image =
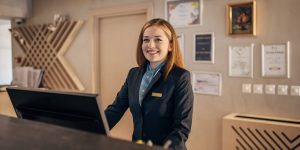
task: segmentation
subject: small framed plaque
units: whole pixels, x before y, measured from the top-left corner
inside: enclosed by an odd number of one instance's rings
[[[194,62],[199,63],[214,63],[214,42],[214,33],[212,32],[210,33],[198,33],[194,34],[194,41],[193,54]]]

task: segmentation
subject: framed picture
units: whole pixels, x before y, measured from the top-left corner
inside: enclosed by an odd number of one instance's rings
[[[177,33],[177,37],[179,44],[182,56],[183,60],[184,58],[185,53],[184,42],[184,34],[183,33],[179,33],[178,35]]]
[[[170,22],[174,27],[186,27],[193,26],[202,25],[202,10],[203,4],[202,0],[183,0],[185,1],[179,0],[166,0],[165,3],[165,16],[166,20]]]
[[[222,90],[222,78],[221,73],[211,72],[193,72],[192,77],[192,84],[194,93],[204,94],[211,95],[216,95],[221,96]]]
[[[229,46],[229,76],[236,77],[253,77],[253,52],[254,44],[249,44],[251,45],[237,46]]]
[[[193,54],[194,62],[199,63],[214,63],[214,45],[215,43],[214,34],[213,32],[211,33],[198,33],[194,34],[194,39]]]
[[[262,76],[265,77],[284,77],[289,78],[290,76],[290,42],[286,42],[288,43],[278,44],[262,44],[261,50],[262,54]]]
[[[255,0],[252,2],[243,3],[237,4],[231,4],[227,5],[227,20],[228,31],[229,35],[256,35],[256,2]]]

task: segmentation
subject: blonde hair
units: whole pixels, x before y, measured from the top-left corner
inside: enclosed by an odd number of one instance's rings
[[[170,45],[172,50],[170,51],[169,52],[167,57],[166,62],[163,73],[163,75],[165,80],[174,66],[175,65],[182,68],[184,67],[184,65],[181,52],[177,38],[177,35],[174,29],[171,24],[163,19],[157,18],[155,19],[153,19],[145,23],[140,32],[138,41],[137,45],[136,54],[136,60],[139,67],[144,67],[144,65],[146,65],[147,60],[144,55],[142,51],[143,37],[144,32],[148,27],[155,26],[159,27],[164,31],[168,38],[170,42]]]

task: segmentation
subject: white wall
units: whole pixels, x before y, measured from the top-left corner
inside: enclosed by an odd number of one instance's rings
[[[222,96],[212,96],[195,94],[194,113],[192,132],[188,142],[188,146],[190,150],[217,150],[221,149],[222,123],[222,117],[231,112],[247,113],[268,116],[300,119],[300,97],[288,96],[244,94],[240,92],[242,83],[280,84],[293,85],[300,85],[300,67],[296,66],[300,63],[299,55],[300,57],[300,31],[298,27],[300,26],[300,20],[298,16],[300,12],[299,6],[300,0],[257,0],[257,37],[245,36],[233,37],[226,35],[226,6],[228,3],[241,2],[245,2],[240,0],[204,0],[203,19],[203,25],[199,27],[183,28],[177,28],[177,32],[184,33],[185,39],[185,59],[187,68],[191,71],[210,71],[223,73],[223,89]],[[80,19],[88,21],[89,14],[89,10],[98,8],[99,9],[111,6],[141,2],[142,0],[72,0],[33,0],[33,17],[27,20],[27,24],[38,24],[51,22],[54,13],[68,14],[71,20],[76,20]],[[291,78],[267,78],[261,77],[260,45],[263,43],[281,43],[287,41],[291,41]],[[87,21],[79,33],[66,55],[68,60],[88,91],[91,91],[91,76],[92,72],[91,63],[91,43],[91,31]],[[254,43],[254,78],[234,78],[228,76],[228,46],[236,44],[247,44]],[[196,32],[215,32],[215,64],[195,64],[192,60],[192,47],[193,39],[192,35]],[[154,17],[164,17],[164,0],[154,0]],[[18,45],[14,44],[14,53],[17,54],[20,52]]]
[[[11,25],[10,20],[6,20],[0,19],[0,85],[10,84],[12,80],[12,47],[11,36],[9,30],[7,30],[11,28]]]

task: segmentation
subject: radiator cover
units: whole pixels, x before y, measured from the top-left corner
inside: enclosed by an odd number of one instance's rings
[[[222,149],[225,150],[300,150],[300,120],[293,120],[278,118],[274,118],[258,116],[246,115],[233,114],[229,114],[223,118],[223,122]]]

